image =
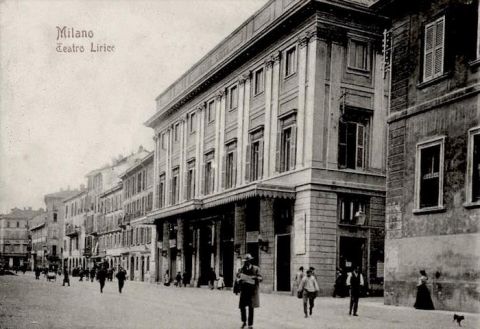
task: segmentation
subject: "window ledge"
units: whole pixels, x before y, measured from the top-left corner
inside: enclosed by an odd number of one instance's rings
[[[471,68],[475,67],[480,66],[480,57],[476,59],[471,61],[468,63]]]
[[[256,98],[264,94],[264,91],[260,91],[262,92],[254,93],[253,97]]]
[[[462,205],[466,208],[480,208],[480,201],[477,201],[473,202],[466,202]]]
[[[352,66],[347,66],[347,72],[350,73],[359,75],[367,77],[370,77],[370,73],[371,73],[370,69],[357,68]]]
[[[435,84],[451,76],[451,72],[445,72],[445,73],[437,77],[427,81],[418,83],[417,86],[418,89],[422,89]]]
[[[412,210],[413,214],[420,214],[437,213],[446,211],[446,208],[443,206],[435,206],[437,207],[432,207],[417,209]]]
[[[290,75],[285,75],[284,78],[284,80],[288,80],[297,75],[297,72],[296,71],[289,74]]]

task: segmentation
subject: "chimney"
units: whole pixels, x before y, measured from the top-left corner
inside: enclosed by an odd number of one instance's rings
[[[140,145],[138,149],[138,153],[141,153],[144,149],[143,150],[143,145]]]

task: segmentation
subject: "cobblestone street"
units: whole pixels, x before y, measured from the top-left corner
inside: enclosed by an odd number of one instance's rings
[[[228,291],[212,291],[204,289],[166,287],[134,282],[126,282],[125,291],[120,295],[117,291],[115,282],[107,282],[104,293],[100,295],[98,282],[78,282],[78,278],[72,278],[71,287],[62,287],[60,278],[55,282],[35,281],[31,274],[0,277],[0,329],[27,328],[179,328],[205,329],[210,328],[227,329],[240,327],[239,313],[237,307],[238,297]],[[261,308],[255,311],[255,328],[389,328],[436,328],[458,328],[452,321],[452,313],[439,311],[427,312],[408,308],[383,306],[381,299],[363,299],[360,304],[359,317],[349,317],[347,311],[349,299],[317,298],[313,316],[307,319],[303,318],[301,301],[290,296],[271,294],[262,294],[261,299]],[[478,328],[480,316],[467,314],[462,328]]]

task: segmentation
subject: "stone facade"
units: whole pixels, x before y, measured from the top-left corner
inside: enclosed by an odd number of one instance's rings
[[[332,294],[336,267],[348,270],[355,265],[362,267],[370,286],[381,286],[384,274],[376,268],[383,269],[383,216],[385,189],[386,90],[383,77],[381,47],[381,19],[364,6],[354,3],[339,6],[336,2],[272,0],[157,98],[157,112],[146,122],[155,132],[154,183],[154,209],[143,222],[156,225],[158,252],[156,277],[161,279],[168,269],[171,278],[178,272],[186,273],[192,286],[206,285],[211,269],[230,285],[245,253],[253,254],[261,268],[264,279],[262,289],[266,291],[291,290],[291,279],[299,266],[315,267],[323,294]]]
[[[385,303],[397,305],[414,305],[419,270],[425,270],[429,276],[429,286],[436,309],[479,312],[480,307],[478,279],[480,268],[478,249],[480,216],[478,194],[479,178],[478,171],[478,135],[480,122],[478,62],[480,45],[478,41],[478,1],[439,0],[435,1],[420,1],[406,6],[400,1],[381,1],[376,5],[380,12],[392,17],[392,25],[388,35],[391,64],[391,102],[388,120],[389,126],[386,225]]]

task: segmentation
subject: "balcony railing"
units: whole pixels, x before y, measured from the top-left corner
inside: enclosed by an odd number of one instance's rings
[[[75,226],[72,224],[67,224],[65,227],[65,235],[68,236],[72,237],[73,236],[77,236],[80,232],[80,227],[76,226]]]

